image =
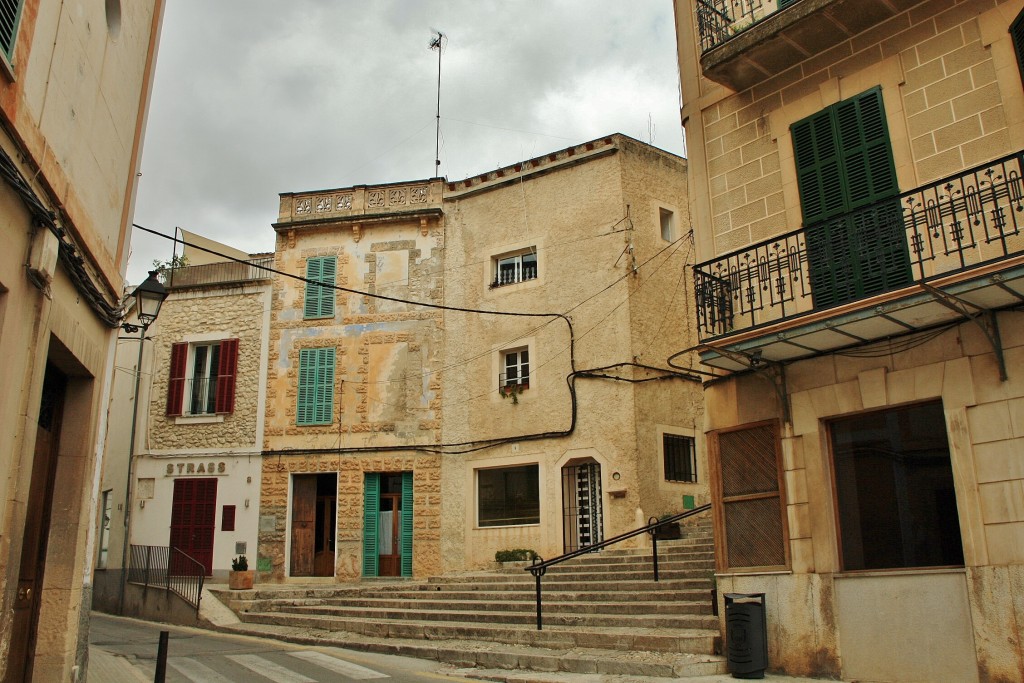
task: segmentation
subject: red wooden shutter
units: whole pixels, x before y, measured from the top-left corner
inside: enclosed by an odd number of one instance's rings
[[[170,374],[168,385],[166,416],[179,416],[183,414],[183,406],[188,348],[188,343],[173,343],[171,351]]]
[[[224,339],[220,344],[215,403],[215,413],[232,413],[234,409],[238,347],[239,339]]]

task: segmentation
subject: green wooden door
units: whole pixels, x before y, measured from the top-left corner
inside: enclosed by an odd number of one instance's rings
[[[825,308],[898,288],[912,281],[901,208],[897,197],[899,193],[880,88],[876,88],[830,107],[794,124],[791,129],[805,231],[809,269],[815,308]]]

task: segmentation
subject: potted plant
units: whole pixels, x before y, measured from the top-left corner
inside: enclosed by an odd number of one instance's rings
[[[513,404],[519,404],[518,396],[522,394],[524,390],[528,388],[528,384],[524,383],[510,383],[499,387],[499,393],[503,399],[506,398],[511,397]]]
[[[248,590],[253,588],[254,580],[254,571],[248,569],[248,563],[246,555],[240,555],[232,559],[232,568],[229,574],[229,588],[233,590]]]

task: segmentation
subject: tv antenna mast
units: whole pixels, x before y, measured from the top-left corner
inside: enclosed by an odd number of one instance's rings
[[[429,49],[433,50],[436,49],[438,53],[438,66],[436,124],[435,143],[435,162],[434,177],[440,177],[439,168],[440,164],[439,151],[440,117],[440,99],[441,65],[442,41],[446,40],[446,36],[440,31],[432,28],[434,35],[429,44]]]

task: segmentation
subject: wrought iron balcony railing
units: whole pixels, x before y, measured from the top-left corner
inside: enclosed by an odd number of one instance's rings
[[[747,29],[795,1],[796,0],[695,0],[696,19],[701,45],[701,53],[706,52],[723,43],[733,36]]]
[[[713,259],[694,267],[699,339],[703,341],[794,318],[923,282],[975,269],[1024,252],[1024,152],[1018,152],[908,192]]]
[[[177,288],[221,284],[259,280],[271,277],[274,264],[274,256],[269,256],[245,261],[227,261],[208,264],[188,266],[171,269],[166,276],[166,283],[168,287]]]

